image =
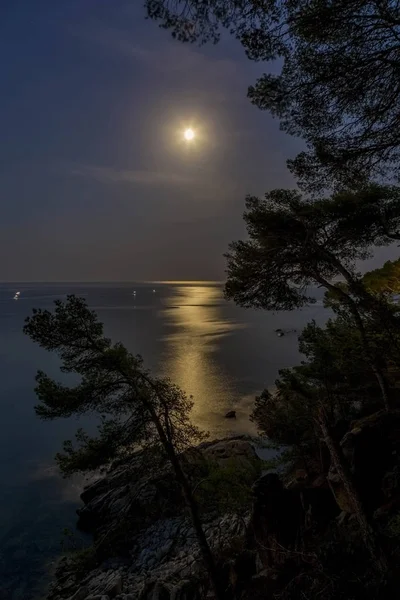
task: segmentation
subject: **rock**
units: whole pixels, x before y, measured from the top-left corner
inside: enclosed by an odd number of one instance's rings
[[[232,588],[236,597],[240,597],[243,590],[248,586],[249,582],[257,573],[256,558],[255,553],[248,550],[243,550],[238,555],[233,562],[231,569],[230,578]]]
[[[170,594],[168,589],[162,583],[158,582],[151,582],[150,584],[145,586],[142,592],[139,597],[139,600],[170,600]]]
[[[285,555],[279,550],[283,546],[289,549],[294,546],[299,535],[299,530],[302,520],[303,511],[299,493],[285,489],[277,473],[270,473],[263,476],[256,481],[252,489],[255,496],[251,520],[251,526],[257,533],[257,540],[260,546],[259,553],[263,567],[270,567],[277,564],[281,564],[285,559]]]
[[[109,596],[110,600],[122,592],[122,579],[121,575],[117,574],[118,575],[112,575],[108,581],[104,589],[104,594]]]
[[[175,479],[171,475],[171,468],[167,465],[155,472],[137,463],[141,461],[130,458],[129,463],[119,465],[86,489],[80,497],[87,502],[85,506],[77,511],[79,516],[78,527],[84,531],[93,532],[98,537],[106,536],[114,529],[119,526],[122,520],[133,514],[142,518],[138,521],[138,528],[152,522],[164,512],[176,510],[182,503],[181,493]]]
[[[228,460],[238,459],[250,463],[253,461],[260,461],[252,444],[248,440],[240,439],[231,439],[233,440],[222,441],[209,446],[203,450],[203,454],[207,460],[214,460],[222,465]]]
[[[376,509],[373,515],[374,519],[379,520],[387,520],[392,515],[398,512],[400,505],[400,494],[399,496],[394,497],[387,503],[383,505]]]
[[[199,582],[187,580],[183,580],[175,587],[171,591],[170,600],[201,600],[201,591]]]
[[[317,525],[320,532],[338,515],[339,510],[326,481],[324,477],[319,478],[319,487],[315,486],[316,480],[307,486],[302,479],[289,489],[285,488],[277,473],[269,473],[259,478],[253,485],[254,502],[250,525],[250,529],[256,532],[258,559],[260,563],[256,565],[257,572],[266,568],[282,568],[291,560],[300,564],[302,560],[301,553],[297,553],[299,540],[303,539],[305,533]],[[288,549],[288,552],[282,552],[282,547]],[[290,549],[295,551],[292,555]]]
[[[308,478],[307,472],[303,469],[297,469],[295,473],[295,478],[297,482],[305,482]]]
[[[121,574],[117,571],[110,571],[106,573],[101,573],[93,578],[89,584],[90,590],[92,595],[103,595],[107,596],[111,599],[113,598],[122,592],[122,579]]]
[[[267,473],[256,480],[252,487],[253,494],[259,499],[261,497],[270,493],[280,493],[284,489],[283,484],[280,479],[278,474],[274,473]]]
[[[344,455],[351,469],[355,483],[360,494],[367,513],[371,516],[375,510],[385,502],[385,496],[394,492],[388,492],[393,480],[387,474],[395,468],[397,463],[400,449],[400,410],[393,410],[389,412],[380,411],[353,422],[350,430],[343,437],[340,443]],[[327,477],[340,508],[346,512],[353,513],[353,508],[348,498],[340,479],[332,466]]]
[[[324,477],[320,479],[321,485],[317,488],[314,481],[312,486],[304,488],[300,491],[300,496],[303,509],[305,513],[305,522],[306,528],[312,524],[318,525],[319,529],[324,528],[328,525],[328,523],[337,517],[340,511],[331,490]]]
[[[89,594],[89,590],[87,586],[85,586],[80,588],[70,597],[70,599],[68,600],[86,600],[86,599]]]
[[[76,579],[69,573],[68,572],[64,579],[61,579],[62,587],[62,589],[64,593],[68,593],[72,595],[76,590],[77,586]]]
[[[198,600],[204,597],[204,566],[201,559],[196,537],[185,512],[180,491],[169,467],[138,468],[138,464],[130,457],[126,464],[122,462],[112,467],[109,472],[86,488],[81,496],[86,505],[79,512],[81,525],[88,526],[93,531],[101,563],[87,572],[78,590],[72,563],[61,560],[57,573],[58,586],[48,600],[69,598],[76,591],[78,595],[73,600],[78,600],[80,594],[87,594],[81,600],[137,600]],[[238,436],[234,438],[204,443],[184,453],[185,469],[200,480],[210,460],[222,465],[232,459],[245,466],[246,470],[254,469],[254,479],[259,472],[258,467],[261,463],[248,436]],[[208,542],[217,556],[224,556],[230,551],[233,539],[240,544],[244,543],[250,516],[239,518],[211,513],[206,516],[204,527]],[[107,558],[107,539],[119,540],[117,536],[122,527],[124,560],[118,556]],[[124,527],[124,517],[130,523],[139,523],[127,532]],[[103,537],[106,541],[103,550],[99,542]]]
[[[236,418],[236,412],[235,410],[231,410],[226,413],[225,418],[232,419],[232,418]]]
[[[120,557],[111,557],[102,562],[100,566],[100,569],[105,571],[110,570],[116,570],[127,566],[131,563],[128,559]]]

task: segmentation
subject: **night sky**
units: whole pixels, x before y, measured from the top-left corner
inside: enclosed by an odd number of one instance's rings
[[[3,0],[0,28],[1,74],[0,87],[1,174],[0,281],[99,281],[224,279],[224,254],[230,241],[243,235],[242,215],[246,193],[259,193],[275,187],[295,186],[284,162],[301,148],[301,142],[279,132],[279,122],[252,106],[246,97],[247,88],[266,67],[249,62],[239,44],[226,36],[219,45],[199,47],[179,44],[153,22],[146,19],[141,0]],[[191,125],[198,135],[194,145],[183,142],[183,129]]]

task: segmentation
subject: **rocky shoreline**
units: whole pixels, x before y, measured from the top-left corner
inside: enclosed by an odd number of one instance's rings
[[[206,443],[190,451],[185,458],[185,470],[201,481],[202,462],[229,465],[247,474],[250,499],[245,511],[224,513],[211,507],[202,516],[203,526],[229,598],[256,600],[265,598],[265,589],[270,590],[268,597],[297,598],[291,586],[299,584],[319,595],[325,584],[325,568],[320,557],[330,555],[335,565],[349,542],[362,557],[363,548],[351,503],[325,449],[314,465],[310,464],[308,472],[293,464],[283,481],[275,472],[265,472],[263,461],[258,457],[253,440],[245,436]],[[76,559],[66,556],[60,562],[48,600],[197,600],[214,598],[201,561],[196,539],[168,466],[143,473],[142,457],[135,462],[115,464],[109,472],[87,487],[81,495],[85,506],[78,511],[80,527],[92,532],[96,547],[96,562],[87,561],[77,566]],[[400,410],[389,413],[380,412],[352,423],[349,431],[341,438],[340,445],[369,512],[377,527],[384,528],[399,505],[396,464],[399,451]]]
[[[128,544],[128,551],[124,550],[121,556],[108,557],[79,580],[75,573],[74,561],[68,556],[62,558],[57,569],[55,582],[50,589],[49,600],[94,600],[173,599],[195,598],[205,582],[205,576],[196,539],[190,521],[184,513],[179,492],[175,487],[168,467],[138,478],[138,473],[141,468],[141,458],[135,463],[114,465],[107,474],[86,487],[81,496],[84,507],[78,510],[78,526],[85,531],[90,531],[99,547],[107,547],[107,539],[124,520],[143,521],[132,534]],[[241,436],[202,444],[195,452],[201,454],[200,460],[212,460],[221,465],[232,459],[252,471],[255,462],[262,463],[255,450],[254,444],[248,436]],[[219,515],[210,511],[204,520],[204,529],[209,543],[215,554],[220,554],[227,550],[234,539],[244,541],[250,516]],[[191,462],[196,464],[200,459],[196,456]]]

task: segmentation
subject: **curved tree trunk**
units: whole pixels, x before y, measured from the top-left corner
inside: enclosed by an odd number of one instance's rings
[[[382,549],[377,541],[375,533],[370,524],[354,481],[340,446],[331,434],[323,402],[319,400],[319,407],[315,421],[322,431],[323,439],[329,451],[331,462],[334,466],[341,480],[352,505],[358,522],[360,527],[361,534],[367,549],[375,561],[377,568],[381,573],[385,573],[388,568],[387,559]],[[309,398],[305,393],[305,398]]]
[[[321,407],[318,416],[318,420],[323,434],[324,440],[330,452],[332,462],[342,482],[352,506],[359,525],[364,542],[370,554],[376,562],[378,570],[382,572],[386,572],[388,567],[386,558],[381,548],[376,539],[376,535],[370,525],[362,504],[359,494],[353,481],[353,479],[347,465],[340,446],[332,436],[326,419],[323,407]]]
[[[169,439],[158,416],[151,403],[146,404],[146,408],[149,412],[156,427],[161,442],[174,471],[176,478],[181,489],[184,500],[190,515],[201,553],[204,564],[208,573],[215,596],[215,600],[224,600],[225,594],[221,587],[220,580],[212,552],[203,529],[198,510],[197,502],[194,497],[188,480],[183,470],[178,456],[172,443]]]

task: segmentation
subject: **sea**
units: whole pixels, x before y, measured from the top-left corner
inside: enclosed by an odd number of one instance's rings
[[[35,600],[45,597],[45,589],[57,559],[67,548],[84,546],[89,540],[76,530],[76,510],[80,505],[79,495],[85,482],[82,477],[63,480],[55,467],[54,457],[65,439],[71,439],[79,426],[94,431],[95,417],[42,422],[35,414],[34,374],[39,369],[61,379],[57,357],[39,348],[22,333],[24,319],[36,308],[51,308],[55,299],[65,299],[70,293],[83,297],[104,324],[105,334],[113,340],[123,342],[129,350],[142,356],[146,367],[155,374],[168,377],[194,398],[192,420],[214,439],[236,434],[256,434],[254,426],[249,420],[255,396],[265,388],[272,387],[280,369],[298,364],[302,358],[298,351],[298,334],[311,319],[322,325],[329,315],[322,303],[322,290],[312,290],[317,302],[300,310],[276,313],[243,309],[224,299],[222,284],[210,282],[92,283],[64,283],[0,283],[0,600]],[[236,410],[237,419],[225,419],[225,413]],[[282,329],[286,334],[279,338],[275,329]]]

